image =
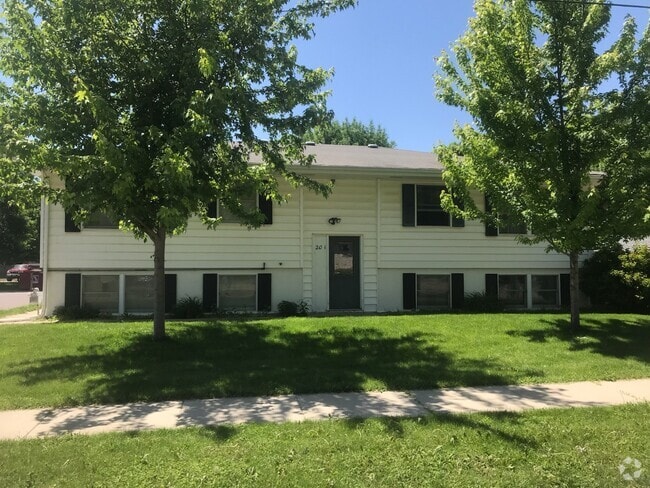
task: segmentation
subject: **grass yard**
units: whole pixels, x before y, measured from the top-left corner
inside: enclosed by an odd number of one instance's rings
[[[24,441],[0,442],[0,486],[131,487],[156,486],[191,487],[310,487],[315,486],[362,487],[541,487],[565,486],[586,487],[650,487],[650,404],[615,407],[563,410],[530,411],[518,414],[439,415],[418,419],[343,420],[295,424],[266,424],[83,436],[72,436]],[[639,460],[643,468],[637,480],[625,481],[618,468],[627,457]],[[635,470],[629,467],[624,473],[633,474]]]
[[[490,314],[482,315],[438,314],[432,315],[281,318],[168,323],[169,340],[162,343],[151,341],[151,322],[91,322],[3,325],[0,329],[0,409],[71,406],[85,404],[295,393],[419,389],[456,386],[554,382],[650,377],[650,317],[639,315],[585,314],[583,331],[575,338],[566,333],[566,316],[551,314]]]

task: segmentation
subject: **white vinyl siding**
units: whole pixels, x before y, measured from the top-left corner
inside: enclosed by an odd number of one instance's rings
[[[467,220],[464,227],[431,226],[407,227],[402,226],[402,183],[414,183],[413,179],[381,180],[380,220],[381,224],[378,246],[379,258],[378,264],[380,269],[416,269],[429,268],[453,270],[458,269],[508,269],[512,268],[541,269],[553,268],[568,269],[568,257],[552,252],[546,253],[544,243],[530,246],[517,243],[514,235],[505,235],[501,237],[485,237],[485,225],[479,221]],[[441,185],[443,181],[433,179],[429,180],[414,181],[418,184]],[[472,196],[482,209],[484,197],[478,192],[473,192]]]

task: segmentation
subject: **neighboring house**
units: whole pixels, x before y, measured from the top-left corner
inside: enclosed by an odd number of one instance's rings
[[[327,199],[302,189],[284,189],[292,195],[288,203],[279,205],[251,198],[267,216],[267,223],[257,230],[247,230],[224,212],[224,220],[215,231],[206,229],[197,218],[190,221],[186,234],[168,239],[166,257],[168,308],[184,296],[201,297],[207,310],[275,311],[280,300],[306,301],[313,311],[360,310],[366,312],[460,308],[466,293],[481,292],[496,296],[510,306],[523,308],[556,307],[568,304],[568,257],[545,251],[544,245],[529,246],[516,243],[514,229],[487,229],[482,223],[451,218],[439,205],[442,167],[433,154],[412,151],[354,146],[314,145],[305,149],[316,156],[316,164],[299,170],[320,181],[335,181],[333,194]],[[66,216],[62,206],[44,206],[42,260],[45,276],[44,314],[51,314],[57,305],[91,305],[112,313],[144,313],[152,311],[152,247],[115,228],[109,220],[98,217],[79,230]],[[484,197],[476,192],[475,199],[481,203]]]

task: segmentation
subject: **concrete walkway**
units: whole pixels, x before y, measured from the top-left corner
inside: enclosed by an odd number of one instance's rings
[[[38,311],[34,310],[35,311],[26,312],[21,314],[0,318],[0,324],[5,324],[26,323],[31,322],[42,321],[43,319],[39,316]]]
[[[341,418],[398,417],[417,417],[435,413],[458,413],[498,411],[517,411],[546,408],[606,406],[630,403],[650,402],[650,379],[607,382],[582,382],[576,383],[462,388],[418,391],[292,395],[252,398],[219,398],[215,399],[82,407],[78,408],[0,411],[0,439],[23,439],[71,433],[88,434],[106,432],[258,422],[293,422]]]

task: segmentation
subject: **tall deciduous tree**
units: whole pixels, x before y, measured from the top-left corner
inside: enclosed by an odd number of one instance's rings
[[[22,207],[0,198],[0,266],[24,262],[39,262],[39,223],[40,201],[35,193],[31,193],[32,199]],[[0,267],[0,276],[5,270]]]
[[[347,118],[341,122],[336,120],[325,122],[310,130],[303,136],[303,140],[326,144],[353,145],[360,145],[377,144],[378,146],[391,148],[395,147],[395,142],[390,139],[385,129],[380,125],[376,125],[371,120],[367,125],[354,118],[350,122]]]
[[[183,232],[191,215],[199,215],[209,227],[219,223],[207,215],[208,204],[217,199],[250,226],[258,226],[264,217],[257,211],[248,210],[239,198],[258,191],[269,199],[282,200],[278,178],[327,194],[328,188],[296,173],[291,165],[311,163],[303,151],[300,135],[321,121],[327,113],[322,88],[331,72],[300,65],[292,40],[313,36],[313,20],[354,4],[354,0],[86,0],[3,0],[4,21],[0,26],[0,70],[12,81],[2,92],[3,137],[11,141],[4,157],[8,167],[35,169],[61,179],[64,188],[50,191],[49,197],[71,211],[79,222],[96,210],[116,216],[122,227],[153,243],[155,295],[153,338],[164,338],[164,259],[166,238]],[[250,153],[259,154],[263,163],[253,166],[248,164]]]
[[[455,127],[456,143],[438,146],[437,151],[446,168],[443,175],[455,198],[465,203],[462,211],[447,194],[445,201],[452,211],[498,224],[500,215],[525,223],[533,234],[519,239],[525,243],[546,242],[549,249],[567,255],[570,263],[571,328],[579,327],[578,282],[579,254],[586,250],[598,249],[621,239],[650,233],[645,217],[650,191],[650,28],[639,37],[633,18],[627,19],[618,40],[609,49],[598,52],[610,19],[610,7],[607,3],[515,0],[478,0],[475,5],[476,16],[470,20],[468,31],[453,44],[451,55],[445,51],[439,59],[439,70],[435,76],[438,98],[447,104],[459,107],[471,115],[474,124]],[[470,189],[482,190],[491,200],[491,211],[485,210],[470,198]]]

